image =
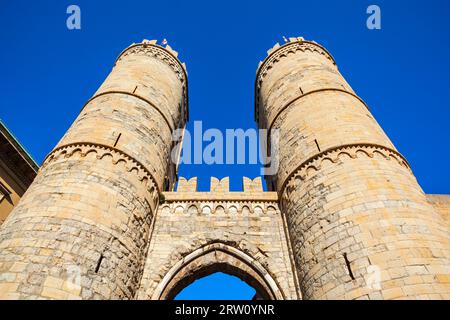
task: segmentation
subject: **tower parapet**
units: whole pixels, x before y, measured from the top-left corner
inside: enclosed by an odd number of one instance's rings
[[[263,193],[262,181],[261,177],[257,177],[253,179],[253,180],[247,177],[242,177],[242,192],[247,193]],[[225,193],[230,192],[229,187],[229,177],[225,177],[221,179],[214,177],[210,177],[210,188],[209,192],[214,193]],[[198,178],[194,177],[187,179],[183,177],[179,177],[178,184],[176,192],[180,192],[184,193],[189,192],[197,192],[197,186]]]
[[[178,59],[178,52],[176,51],[168,45],[164,47],[157,44],[157,40],[148,40],[144,39],[141,43],[133,44],[128,47],[121,52],[113,65],[115,66],[125,60],[128,55],[142,55],[152,57],[164,62],[171,68],[172,68],[178,78],[182,84],[183,98],[183,104],[180,106],[181,112],[184,116],[181,120],[185,123],[188,119],[188,77],[186,65]],[[145,80],[141,79],[134,79],[138,82],[134,83],[138,87],[140,83],[145,86]],[[154,100],[154,97],[149,96],[149,92],[141,91],[144,97],[153,98]],[[96,92],[101,94],[103,86]],[[121,82],[119,84],[124,85]]]
[[[260,116],[259,118],[260,110],[260,90],[264,79],[267,75],[270,69],[271,69],[283,58],[296,53],[298,51],[316,53],[320,56],[324,56],[329,61],[330,67],[338,69],[337,68],[336,62],[329,52],[324,47],[313,41],[309,41],[305,40],[301,37],[294,38],[289,38],[289,42],[281,46],[277,42],[273,47],[267,51],[268,56],[262,62],[260,61],[257,69],[255,87],[255,119],[259,124]],[[305,87],[303,89],[305,93],[308,88]],[[332,87],[341,87],[340,85]],[[310,83],[311,86],[315,84]],[[322,82],[321,86],[323,86]]]

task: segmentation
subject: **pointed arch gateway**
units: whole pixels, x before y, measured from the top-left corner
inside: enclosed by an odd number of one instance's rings
[[[236,248],[219,242],[206,245],[195,250],[176,263],[167,273],[163,278],[157,287],[151,299],[162,300],[173,300],[180,291],[196,280],[216,272],[223,272],[237,277],[244,281],[256,290],[256,295],[261,298],[267,300],[283,300],[284,296],[277,283],[261,263],[242,251]]]

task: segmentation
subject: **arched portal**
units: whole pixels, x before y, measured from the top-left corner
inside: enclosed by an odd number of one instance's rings
[[[196,280],[216,272],[223,272],[237,277],[244,281],[255,289],[259,298],[270,300],[276,300],[285,299],[279,287],[273,278],[263,266],[255,259],[240,250],[222,243],[213,243],[202,247],[189,254],[175,264],[164,277],[154,292],[153,299],[169,300],[174,298],[181,290]]]

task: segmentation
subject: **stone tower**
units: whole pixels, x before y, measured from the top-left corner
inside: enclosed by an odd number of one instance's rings
[[[320,44],[292,37],[289,42],[281,47],[277,45],[269,51],[269,55],[260,65],[257,72],[255,106],[256,120],[261,128],[279,131],[279,169],[276,175],[267,179],[268,185],[278,192],[280,208],[286,217],[303,299],[344,299],[442,298],[449,297],[449,253],[448,228],[442,216],[432,207],[416,180],[406,159],[399,153],[373,117],[364,101],[358,97],[341,75],[332,56]]]
[[[0,235],[0,298],[54,298],[61,299],[82,297],[86,299],[129,299],[134,297],[142,275],[145,255],[151,231],[153,219],[161,192],[171,187],[175,180],[175,169],[169,160],[172,144],[172,131],[177,128],[183,128],[187,119],[187,77],[184,65],[178,61],[176,51],[156,45],[156,41],[144,41],[126,48],[118,58],[113,69],[101,87],[85,105],[76,120],[55,148],[46,158],[34,182],[13,212],[3,224]]]
[[[372,116],[368,108],[341,76],[331,55],[316,43],[293,38],[283,46],[276,45],[258,68],[255,90],[255,114],[259,127],[268,129],[280,138],[269,147],[277,151],[279,168],[275,175],[266,177],[269,192],[263,191],[261,178],[243,178],[243,191],[229,192],[229,178],[211,178],[210,192],[197,192],[197,178],[179,178],[176,192],[177,166],[171,155],[179,153],[172,138],[175,129],[185,128],[188,113],[186,69],[170,46],[162,47],[151,41],[131,45],[120,54],[111,73],[101,87],[86,104],[69,130],[45,160],[36,178],[0,229],[0,299],[172,299],[187,285],[204,276],[219,271],[237,276],[255,288],[255,299],[355,299],[450,298],[448,221],[450,216],[450,196],[424,194],[405,159],[397,150]]]

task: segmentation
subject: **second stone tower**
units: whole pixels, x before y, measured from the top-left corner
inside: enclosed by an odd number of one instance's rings
[[[406,159],[399,153],[373,117],[364,101],[358,97],[341,75],[332,56],[320,44],[292,37],[289,43],[282,46],[276,45],[258,69],[256,83],[256,119],[260,127],[279,131],[278,152],[279,166],[278,173],[267,178],[268,186],[279,193],[281,211],[285,215],[303,297],[307,299],[383,299],[406,298],[444,298],[448,291],[448,234],[445,222],[429,203],[417,182]]]

